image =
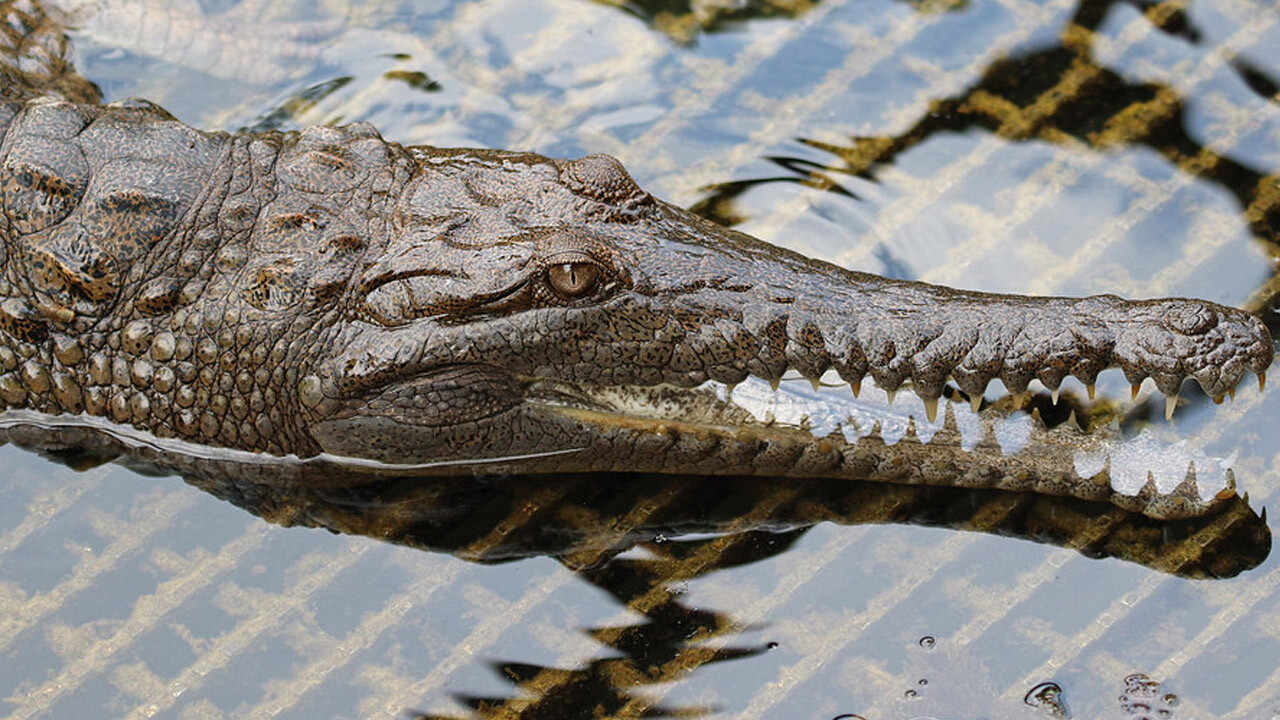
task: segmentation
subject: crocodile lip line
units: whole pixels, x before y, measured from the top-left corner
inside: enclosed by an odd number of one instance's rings
[[[543,392],[532,391],[526,402],[600,425],[623,424],[656,434],[670,431],[788,437],[800,442],[834,441],[851,447],[863,441],[890,447],[902,443],[979,456],[997,453],[1009,459],[1068,446],[1071,468],[1081,482],[1108,483],[1116,494],[1136,498],[1146,488],[1158,495],[1170,495],[1190,481],[1199,500],[1207,504],[1234,491],[1233,458],[1213,458],[1183,439],[1167,443],[1150,427],[1127,439],[1108,427],[1089,435],[1070,424],[1046,430],[1036,415],[1021,410],[1005,411],[990,408],[978,414],[966,403],[946,403],[941,415],[912,393],[898,395],[868,385],[855,397],[833,370],[816,383],[793,372],[776,384],[750,377],[733,387],[711,380],[696,388],[660,387],[568,387],[562,383],[533,381],[532,388],[543,386]]]

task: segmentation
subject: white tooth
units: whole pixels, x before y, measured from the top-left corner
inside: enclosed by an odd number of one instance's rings
[[[1167,421],[1172,421],[1178,401],[1178,395],[1176,392],[1175,394],[1166,396],[1166,404],[1165,413]]]
[[[938,409],[938,399],[934,398],[923,401],[926,411],[926,415],[930,423],[936,422]]]
[[[1052,401],[1055,406],[1058,404],[1059,398],[1060,388],[1052,388],[1051,391],[1051,395]]]

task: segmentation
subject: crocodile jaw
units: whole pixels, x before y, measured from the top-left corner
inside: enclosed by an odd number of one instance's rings
[[[505,377],[512,404],[456,425],[406,424],[406,413],[373,413],[365,406],[315,428],[329,461],[358,463],[392,474],[634,472],[819,477],[1024,490],[1106,501],[1159,518],[1199,515],[1235,494],[1230,462],[1214,458],[1183,442],[1164,442],[1150,429],[1128,439],[1109,426],[1086,433],[1069,424],[1047,429],[1036,415],[997,404],[976,413],[965,403],[945,403],[941,413],[911,393],[895,394],[869,385],[856,397],[833,370],[816,383],[792,373],[777,384],[751,377],[733,387],[711,380],[694,387],[602,385],[508,375],[489,368],[485,382],[494,387]],[[477,369],[465,370],[470,381],[478,380]]]

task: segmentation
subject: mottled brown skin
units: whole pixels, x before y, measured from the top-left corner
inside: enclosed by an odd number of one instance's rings
[[[0,315],[0,396],[7,407],[55,417],[81,413],[199,445],[305,458],[325,454],[391,463],[460,463],[424,469],[431,474],[468,472],[509,456],[566,453],[500,463],[498,468],[528,472],[612,470],[851,477],[1030,489],[1120,502],[1103,483],[1073,480],[1066,451],[1009,468],[925,446],[849,445],[788,432],[626,417],[600,402],[598,388],[671,385],[674,398],[709,379],[733,385],[751,375],[774,381],[790,368],[815,379],[830,367],[855,386],[867,375],[889,391],[908,381],[921,398],[937,399],[950,376],[965,393],[977,396],[995,377],[1018,393],[1034,378],[1055,389],[1068,374],[1090,384],[1103,368],[1119,366],[1134,383],[1150,375],[1167,394],[1193,376],[1212,397],[1230,392],[1248,369],[1261,374],[1272,362],[1272,340],[1257,318],[1205,301],[1036,298],[966,292],[853,272],[775,247],[657,200],[638,187],[616,160],[599,154],[572,161],[504,151],[400,147],[366,124],[254,135],[199,132],[140,100],[107,105],[62,61],[63,37],[32,3],[0,3],[10,22],[1,108],[0,213],[4,222]],[[1131,506],[1153,514],[1190,514],[1204,507],[1152,507],[1148,498]]]

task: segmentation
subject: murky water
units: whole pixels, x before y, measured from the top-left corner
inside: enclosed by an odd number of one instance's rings
[[[110,464],[81,472],[5,447],[0,482],[0,709],[7,717],[390,718],[406,713],[455,718],[723,717],[728,718],[1280,718],[1280,564],[1259,511],[1277,498],[1280,398],[1248,388],[1221,408],[1188,392],[1172,431],[1219,456],[1239,452],[1235,473],[1249,500],[1204,523],[1160,525],[1088,505],[1006,495],[801,483],[777,485],[595,479],[464,488],[387,487],[370,496],[341,493],[229,498],[282,525],[323,524],[351,535],[271,524],[174,478],[150,478]],[[1239,0],[1157,4],[1082,0],[590,2],[583,0],[201,2],[202,19],[144,0],[109,0],[98,5],[146,11],[76,15],[79,65],[112,98],[144,95],[201,128],[279,127],[368,120],[399,142],[517,148],[564,156],[612,152],[653,192],[772,241],[858,269],[987,290],[1051,293],[1187,294],[1262,309],[1273,297],[1272,258],[1280,233],[1280,10]],[[1162,425],[1163,403],[1147,387],[1128,416]],[[1129,390],[1119,373],[1105,374],[1099,392],[1124,404]]]

